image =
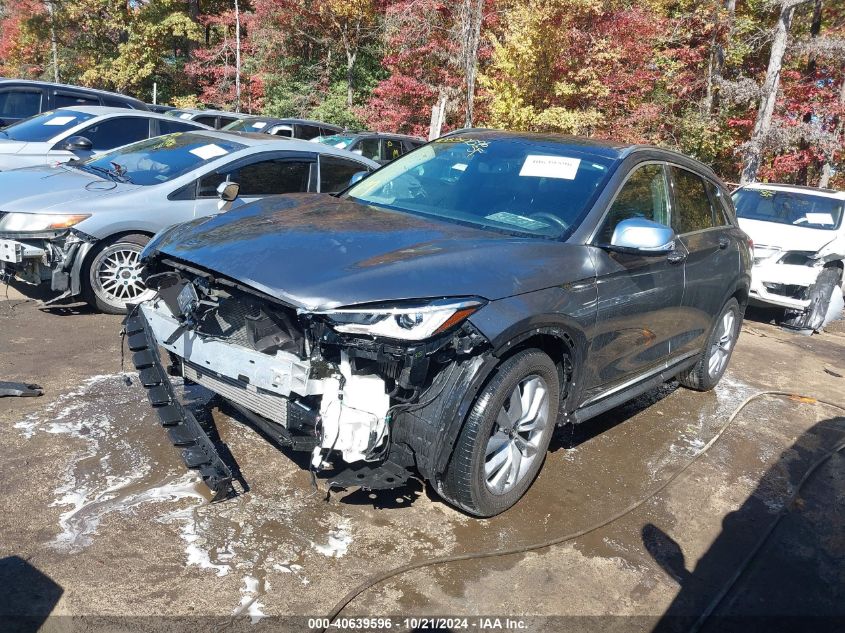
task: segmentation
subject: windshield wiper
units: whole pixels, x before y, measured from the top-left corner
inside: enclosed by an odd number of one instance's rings
[[[79,165],[79,168],[85,170],[93,170],[99,173],[105,174],[110,179],[116,182],[127,183],[132,180],[121,171],[108,169],[98,166],[90,164],[86,164],[84,165]]]

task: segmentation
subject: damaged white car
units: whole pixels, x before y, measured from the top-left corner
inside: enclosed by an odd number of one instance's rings
[[[784,308],[781,325],[804,330],[818,330],[829,320],[838,316],[842,308],[843,261],[845,257],[845,227],[842,222],[845,205],[845,192],[795,186],[754,183],[744,186],[734,192],[733,198],[741,228],[752,238],[754,245],[754,260],[750,298],[752,304]]]

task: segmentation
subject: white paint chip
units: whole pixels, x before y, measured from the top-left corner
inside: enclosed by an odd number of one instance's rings
[[[574,180],[580,165],[581,159],[561,156],[539,155],[527,155],[519,174],[520,176],[529,177],[541,177],[561,179]]]

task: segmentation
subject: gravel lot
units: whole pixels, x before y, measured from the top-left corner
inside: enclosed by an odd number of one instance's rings
[[[845,327],[806,338],[759,321],[747,320],[727,376],[713,393],[698,394],[670,384],[578,428],[561,430],[538,481],[517,508],[491,520],[471,519],[440,502],[432,490],[415,482],[404,489],[378,493],[313,491],[303,460],[278,451],[255,432],[208,404],[210,394],[195,386],[185,395],[198,413],[209,413],[250,486],[247,494],[213,505],[167,440],[128,366],[121,373],[119,320],[76,305],[44,309],[13,291],[0,304],[0,379],[38,382],[46,389],[43,398],[0,398],[0,587],[0,617],[30,616],[17,622],[26,630],[88,630],[93,620],[58,616],[215,616],[215,623],[252,630],[306,630],[305,620],[283,620],[272,616],[324,616],[341,596],[368,576],[421,558],[514,547],[585,529],[649,494],[703,448],[745,398],[762,389],[778,389],[845,404]],[[731,578],[812,463],[845,437],[844,413],[826,405],[780,397],[763,397],[752,402],[704,456],[645,504],[615,522],[572,541],[530,553],[428,567],[385,581],[354,600],[342,615],[591,616],[525,620],[531,630],[652,630],[660,619],[667,630],[684,630]],[[802,488],[792,509],[716,610],[716,615],[845,615],[845,454],[827,461]],[[110,620],[118,629],[174,627],[191,619]],[[719,620],[709,620],[710,630],[724,630]]]

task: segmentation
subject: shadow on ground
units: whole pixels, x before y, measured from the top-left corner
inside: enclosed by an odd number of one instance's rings
[[[672,535],[650,523],[642,527],[642,544],[660,567],[680,585],[680,591],[654,629],[654,633],[671,633],[698,630],[716,632],[811,631],[816,632],[845,631],[845,452],[829,452],[834,445],[842,449],[845,436],[845,417],[836,417],[819,422],[782,453],[777,463],[764,474],[751,496],[737,509],[724,517],[721,533],[694,566],[689,565],[681,548]],[[819,467],[800,485],[817,463]],[[794,494],[794,503],[785,506]]]
[[[11,556],[0,559],[0,598],[0,620],[4,633],[34,633],[39,630],[51,613],[63,593],[62,587],[21,557]]]

